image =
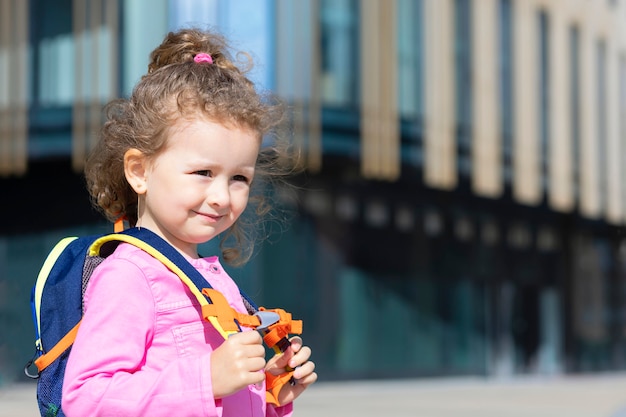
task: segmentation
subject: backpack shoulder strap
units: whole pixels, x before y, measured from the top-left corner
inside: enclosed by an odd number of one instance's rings
[[[41,328],[41,322],[40,311],[33,306],[40,306],[47,277],[50,273],[59,257],[70,244],[78,238],[76,237],[66,237],[58,242],[48,255],[40,270],[31,294],[31,302],[33,309],[32,313],[35,324],[37,341],[36,339],[36,346],[40,349],[41,341],[39,331]]]

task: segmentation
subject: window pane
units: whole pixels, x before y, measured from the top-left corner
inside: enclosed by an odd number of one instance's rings
[[[33,2],[31,13],[31,33],[32,43],[38,70],[36,74],[33,91],[35,104],[42,107],[55,106],[70,106],[74,95],[74,43],[72,37],[72,0],[60,0],[58,2],[40,1]]]
[[[539,13],[539,61],[540,69],[539,73],[540,81],[540,94],[539,113],[538,117],[540,122],[540,170],[542,190],[545,196],[548,191],[548,165],[550,118],[550,107],[549,103],[550,83],[549,74],[550,68],[549,57],[549,19],[547,13],[543,11]]]
[[[422,0],[398,0],[398,50],[399,104],[400,117],[412,119],[416,118],[421,119],[423,115],[423,92],[422,88],[423,67],[423,40],[422,33],[423,27]]]
[[[597,111],[598,158],[598,184],[600,207],[601,210],[607,208],[607,184],[608,180],[607,175],[608,171],[606,168],[608,163],[607,152],[607,96],[606,89],[607,85],[606,78],[606,41],[598,41],[596,49],[597,63],[597,103],[596,107]]]
[[[500,0],[499,19],[499,25],[500,41],[499,45],[500,87],[500,107],[502,139],[503,147],[504,169],[504,176],[505,184],[510,184],[512,179],[513,121],[513,61],[512,57],[513,55],[513,29],[512,10],[511,0]]]
[[[580,146],[581,148],[580,138],[581,134],[580,117],[580,87],[579,36],[579,29],[574,25],[570,30],[570,51],[571,61],[570,65],[571,71],[570,84],[571,95],[570,114],[572,138],[573,168],[573,183],[574,201],[578,204],[580,197],[580,191],[581,177],[580,173],[581,159]]]
[[[472,113],[471,102],[472,98],[471,37],[471,19],[470,0],[455,0],[455,92],[457,139],[459,156],[458,154],[459,173],[464,177],[469,177],[471,170],[471,123]]]
[[[358,72],[359,65],[358,42],[358,15],[355,0],[321,0],[321,21],[322,31],[321,35],[322,83],[322,99],[324,104],[332,106],[356,106],[357,100],[357,86],[359,81]]]
[[[619,119],[619,131],[620,141],[619,145],[622,149],[620,162],[621,178],[626,178],[626,57],[622,55],[619,60],[619,80],[620,96],[619,94],[620,111],[618,115]],[[626,181],[622,181],[621,200],[622,204],[626,204]]]

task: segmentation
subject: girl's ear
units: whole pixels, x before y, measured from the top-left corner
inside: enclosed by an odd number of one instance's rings
[[[143,153],[137,149],[131,148],[124,154],[124,166],[125,176],[129,184],[138,195],[144,194],[146,190],[147,159]]]

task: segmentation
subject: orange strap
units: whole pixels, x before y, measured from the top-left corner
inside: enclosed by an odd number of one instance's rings
[[[127,217],[124,215],[122,216],[120,216],[114,223],[114,232],[117,233],[124,231],[125,227],[125,226],[124,222],[127,221]]]
[[[293,371],[278,375],[274,375],[269,372],[266,372],[266,401],[268,404],[272,404],[276,406],[280,406],[281,405],[278,400],[278,396],[283,386],[290,383],[290,381],[293,375]]]
[[[302,334],[302,320],[293,320],[291,314],[282,309],[267,309],[260,307],[260,311],[269,311],[277,313],[279,316],[279,321],[269,327],[267,332],[263,338],[268,347],[272,348],[282,339],[286,337],[290,334]]]
[[[79,321],[49,352],[45,353],[33,362],[41,373],[45,369],[53,362],[64,352],[71,346],[75,339],[77,334],[80,323]]]
[[[212,304],[204,305],[202,307],[202,316],[207,322],[209,317],[216,317],[219,323],[225,331],[239,331],[238,324],[244,326],[254,328],[260,325],[260,318],[248,314],[240,313],[230,306],[223,294],[216,290],[209,288],[203,288],[201,292],[211,300]]]

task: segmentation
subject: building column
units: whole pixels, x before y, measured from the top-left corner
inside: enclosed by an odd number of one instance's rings
[[[581,21],[580,34],[580,67],[581,71],[580,100],[581,105],[580,112],[580,119],[581,133],[580,140],[581,150],[580,155],[581,159],[580,174],[580,209],[583,216],[596,219],[600,214],[600,205],[598,181],[599,181],[597,123],[597,79],[598,75],[596,70],[597,62],[595,54],[595,40],[588,16],[583,16]]]
[[[498,20],[496,0],[483,0],[473,3],[472,12],[472,45],[473,57],[472,64],[473,68],[472,75],[473,88],[472,159],[472,179],[474,192],[478,195],[495,198],[501,194],[503,189],[502,162],[503,164],[499,108],[500,97],[498,65],[497,61],[498,51]]]
[[[445,189],[451,189],[455,187],[457,182],[455,118],[454,117],[455,101],[454,90],[454,52],[453,45],[454,17],[452,0],[423,1],[424,13],[424,37],[426,41],[424,47],[424,105],[424,181],[428,186]]]
[[[608,112],[607,119],[608,124],[607,129],[607,165],[608,173],[607,177],[608,181],[607,188],[607,220],[612,223],[619,225],[622,221],[624,209],[620,191],[620,186],[626,179],[626,170],[621,164],[621,154],[626,151],[620,142],[619,97],[620,92],[619,89],[619,51],[616,46],[617,42],[612,40],[607,43],[607,92],[607,107]],[[612,29],[610,39],[616,39],[617,35],[616,31]]]
[[[607,221],[614,224],[621,224],[624,213],[624,203],[621,197],[621,185],[626,179],[626,169],[622,164],[622,153],[626,151],[620,138],[620,51],[625,47],[623,37],[622,27],[624,4],[612,6],[607,4],[599,10],[596,25],[599,36],[605,39],[606,51],[605,76],[605,95],[606,101],[605,106],[607,113],[604,119],[607,123],[606,130],[606,163],[604,177],[608,181],[605,185],[606,195],[606,202],[605,213]],[[617,9],[618,6],[622,8],[621,16]]]
[[[398,75],[397,70],[396,1],[361,0],[360,39],[361,63],[361,171],[364,177],[388,180],[394,180],[399,177],[401,168],[397,84]]]
[[[32,68],[28,61],[29,4],[28,0],[0,0],[0,176],[17,175],[22,175],[26,172],[28,159],[28,97],[29,75]]]
[[[73,0],[73,33],[75,45],[75,97],[73,109],[72,142],[72,166],[75,171],[82,170],[87,155],[97,142],[102,122],[102,110],[104,104],[118,95],[119,91],[118,60],[119,52],[117,39],[119,31],[119,21],[118,0]]]
[[[574,205],[572,161],[573,157],[572,124],[570,108],[572,97],[570,89],[572,69],[569,69],[571,52],[569,42],[568,13],[565,2],[555,1],[549,13],[551,27],[549,39],[551,56],[549,73],[550,83],[550,131],[548,163],[549,187],[548,202],[554,210],[564,212],[571,211]]]
[[[321,58],[319,32],[320,34],[319,2],[312,0],[302,0],[295,2],[291,0],[277,0],[276,10],[278,14],[276,18],[276,28],[278,36],[276,36],[275,82],[277,94],[288,100],[293,106],[294,143],[303,153],[304,157],[301,162],[312,172],[320,172],[322,165],[321,117],[321,98],[320,75]]]
[[[533,205],[538,204],[541,198],[540,148],[539,144],[538,101],[539,70],[538,47],[537,8],[534,0],[514,1],[514,54],[515,69],[514,73],[515,121],[513,144],[513,190],[514,198],[522,204]]]

